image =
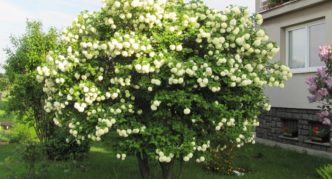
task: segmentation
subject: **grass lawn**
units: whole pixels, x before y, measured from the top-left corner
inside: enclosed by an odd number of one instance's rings
[[[316,168],[331,162],[331,160],[320,158],[285,150],[275,147],[269,147],[257,144],[255,145],[250,145],[240,150],[239,155],[235,162],[237,166],[251,170],[251,172],[240,178],[247,179],[294,179],[319,178],[316,172]],[[128,157],[125,161],[115,160],[115,154],[110,151],[103,145],[99,144],[94,144],[87,159],[81,162],[75,162],[71,161],[63,162],[43,162],[47,166],[43,176],[49,178],[79,178],[83,179],[87,178],[96,179],[94,178],[134,179],[139,178],[139,174],[135,157]],[[17,159],[18,153],[22,147],[17,144],[11,144],[7,145],[0,145],[0,160],[2,163],[0,166],[0,178],[6,178],[11,171],[15,171],[19,174],[25,171],[26,166]],[[233,176],[224,176],[202,170],[199,165],[191,161],[184,166],[183,179],[218,179],[222,178],[229,179],[239,177]],[[159,166],[153,163],[152,170],[152,178],[159,178],[160,174]],[[177,178],[178,168],[178,164],[173,169],[174,178]],[[12,156],[12,160],[7,159],[8,156]]]

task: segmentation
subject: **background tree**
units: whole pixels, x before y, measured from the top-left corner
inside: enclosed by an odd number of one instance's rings
[[[8,90],[9,88],[9,81],[7,77],[5,76],[3,75],[5,74],[0,73],[0,92],[3,92]]]
[[[291,77],[288,67],[280,64],[273,64],[269,61],[278,50],[276,44],[270,41],[264,31],[254,24],[262,24],[262,17],[258,15],[250,16],[247,10],[236,7],[228,8],[221,12],[209,8],[201,1],[193,1],[186,3],[181,0],[160,1],[154,0],[106,0],[102,9],[93,13],[83,12],[63,33],[61,38],[65,49],[51,51],[48,55],[46,64],[37,68],[38,74],[37,79],[44,82],[44,88],[48,96],[45,106],[46,111],[55,115],[54,122],[59,126],[68,126],[73,139],[78,143],[88,140],[100,141],[104,134],[111,134],[118,159],[124,160],[127,154],[137,155],[142,178],[149,178],[149,160],[159,161],[164,178],[170,178],[172,166],[176,159],[187,161],[193,158],[198,162],[206,162],[206,151],[212,146],[218,147],[216,137],[222,137],[223,144],[220,148],[229,145],[240,147],[253,140],[253,129],[258,124],[257,117],[262,108],[267,110],[271,107],[267,102],[262,89],[266,85],[283,87],[283,82]]]
[[[52,115],[46,113],[43,109],[46,98],[46,95],[43,91],[43,87],[36,81],[36,68],[40,65],[45,62],[47,54],[49,50],[60,49],[61,47],[58,42],[58,35],[56,29],[52,28],[46,33],[43,32],[41,23],[37,21],[27,21],[26,33],[19,37],[11,37],[12,48],[6,50],[8,58],[4,67],[5,69],[5,75],[11,83],[10,94],[8,100],[10,111],[14,111],[19,115],[21,120],[26,119],[26,122],[34,126],[37,135],[39,139],[48,149],[49,157],[53,158],[57,156],[62,156],[56,153],[60,150],[55,146],[65,143],[65,134],[59,134],[57,127],[52,123]]]

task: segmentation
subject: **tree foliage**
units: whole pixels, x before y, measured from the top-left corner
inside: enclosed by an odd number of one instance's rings
[[[57,33],[55,29],[50,29],[50,31],[45,34],[42,30],[42,26],[40,22],[32,21],[27,21],[26,32],[22,37],[11,37],[11,41],[13,48],[5,50],[7,51],[8,58],[4,67],[6,72],[5,73],[11,83],[10,98],[9,97],[10,110],[15,111],[21,115],[19,116],[26,116],[27,119],[35,125],[37,134],[40,140],[44,140],[46,138],[49,127],[49,123],[45,113],[42,109],[44,104],[45,96],[41,86],[38,83],[35,77],[36,74],[35,69],[44,62],[48,51],[57,48]]]
[[[59,156],[68,154],[59,152],[55,148],[54,140],[57,141],[56,145],[63,145],[66,143],[64,134],[59,135],[56,131],[57,126],[54,125],[52,119],[52,114],[47,114],[43,109],[46,98],[47,97],[43,90],[43,88],[36,79],[36,68],[45,62],[48,51],[51,50],[62,49],[59,44],[57,31],[52,27],[48,32],[43,32],[41,23],[36,21],[27,21],[26,33],[19,37],[11,37],[12,48],[6,50],[7,52],[8,58],[5,65],[5,75],[10,82],[10,94],[8,98],[9,111],[14,111],[19,115],[20,122],[24,121],[34,126],[38,137],[42,144],[45,144],[48,149],[49,157],[53,158]],[[69,147],[70,143],[66,145]],[[55,153],[58,155],[53,155]]]
[[[3,92],[8,90],[9,88],[9,83],[10,85],[8,78],[4,76],[5,75],[0,73],[0,92]]]

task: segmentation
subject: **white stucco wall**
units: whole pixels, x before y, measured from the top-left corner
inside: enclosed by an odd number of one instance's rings
[[[263,13],[263,17],[267,17],[264,22],[263,27],[272,40],[276,42],[280,45],[280,52],[276,55],[274,60],[279,60],[284,63],[286,62],[285,28],[295,25],[321,19],[325,19],[326,37],[326,42],[332,45],[332,0],[328,0],[305,8],[298,9],[298,10],[275,16],[271,16],[274,10],[268,11]],[[268,96],[273,107],[300,108],[304,108],[313,109],[317,108],[317,104],[310,104],[307,99],[308,94],[309,95],[305,81],[308,76],[313,75],[313,73],[304,73],[300,74],[293,74],[293,78],[287,82],[284,89],[270,88],[266,88],[265,92],[267,96]],[[308,0],[302,0],[302,3],[307,1]],[[294,4],[298,6],[300,4]],[[296,3],[301,3],[300,1]]]

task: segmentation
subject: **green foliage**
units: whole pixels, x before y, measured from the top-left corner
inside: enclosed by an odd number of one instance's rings
[[[57,33],[55,29],[50,29],[46,34],[42,30],[42,25],[40,22],[32,21],[27,21],[26,33],[20,37],[11,37],[11,42],[13,46],[11,49],[7,49],[8,58],[5,65],[5,75],[11,83],[9,102],[9,108],[8,110],[17,112],[19,114],[19,118],[24,118],[33,125],[35,126],[37,134],[40,140],[43,141],[46,136],[49,129],[47,127],[51,121],[50,116],[46,117],[42,109],[45,97],[42,87],[38,84],[35,78],[35,69],[45,61],[46,55],[49,50],[57,48]]]
[[[10,84],[10,83],[7,77],[0,73],[0,93],[6,92],[9,88]],[[1,94],[0,99],[3,97]]]
[[[58,35],[55,29],[51,28],[48,32],[43,32],[41,23],[36,21],[27,21],[26,33],[22,36],[18,37],[11,37],[11,41],[13,46],[11,49],[7,49],[8,58],[5,65],[5,77],[11,82],[9,90],[10,90],[10,94],[8,98],[8,104],[7,111],[14,111],[17,115],[17,123],[10,133],[11,142],[27,142],[36,141],[33,136],[36,134],[41,143],[49,156],[49,159],[63,159],[72,154],[87,152],[89,145],[76,146],[68,145],[66,142],[66,137],[60,134],[64,130],[56,128],[53,122],[53,115],[47,114],[44,110],[44,104],[46,97],[42,86],[36,81],[36,68],[46,61],[46,56],[49,50],[62,49],[58,42]],[[33,126],[35,130],[35,134],[33,134],[31,128],[28,126]]]
[[[6,145],[1,145],[0,148],[1,152],[0,153],[0,178],[23,178],[26,176],[27,170],[27,166],[25,162],[23,160],[22,156],[25,149],[25,145],[21,144],[10,144]]]
[[[29,127],[28,125],[17,122],[16,122],[12,128],[8,130],[8,134],[10,137],[10,142],[13,143],[26,143],[34,141],[38,141],[38,140],[37,136],[33,127]]]
[[[8,101],[6,97],[1,99],[0,100],[0,121],[7,121],[14,122],[16,117],[15,117],[14,113],[9,110],[8,107]]]
[[[317,169],[317,173],[324,179],[331,179],[332,177],[332,164],[327,164],[329,165],[326,165]]]
[[[12,123],[13,126],[7,130],[0,128],[0,137],[1,135],[0,140],[12,143],[24,143],[32,141],[38,141],[38,140],[34,127],[30,125],[23,122],[28,120],[27,119],[23,120],[19,120],[15,113],[11,112],[8,108],[9,103],[7,99],[8,98],[5,98],[0,100],[0,122],[4,122],[3,121]]]
[[[228,145],[226,148],[226,145],[222,147],[219,146],[215,147],[211,147],[208,152],[207,162],[204,164],[204,168],[205,168],[210,171],[223,174],[224,175],[234,175],[234,170],[239,170],[234,166],[233,162],[236,155],[237,150],[236,146]]]
[[[42,162],[41,161],[45,160],[45,151],[43,148],[43,146],[38,143],[29,143],[25,145],[24,150],[22,157],[23,161],[26,163],[27,167],[27,171],[26,178],[30,179],[37,178],[39,174],[38,171],[38,164]],[[45,172],[41,172],[39,173],[43,173]]]
[[[6,142],[4,143],[10,142],[11,139],[9,133],[1,127],[0,128],[0,142]]]
[[[29,142],[23,145],[22,144],[18,145],[10,144],[10,146],[16,146],[16,147],[2,146],[5,148],[11,149],[11,151],[2,151],[7,153],[7,156],[1,161],[0,166],[0,170],[2,173],[1,177],[8,178],[23,178],[32,179],[43,178],[47,177],[49,163],[45,160],[46,158],[45,151],[40,143]]]
[[[50,138],[45,142],[44,146],[46,150],[48,158],[52,160],[64,160],[71,159],[80,160],[85,158],[90,149],[90,143],[87,141],[85,141],[79,145],[75,142],[71,141],[66,142],[66,140],[68,136],[69,135],[67,130],[63,128],[57,128],[53,134],[51,138]]]

